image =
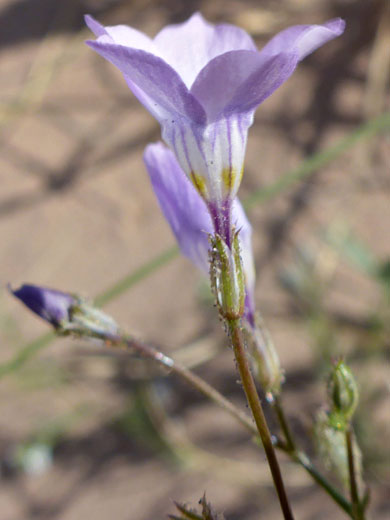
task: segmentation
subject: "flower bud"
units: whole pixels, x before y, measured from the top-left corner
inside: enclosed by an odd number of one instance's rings
[[[229,248],[225,241],[217,234],[210,237],[211,246],[210,259],[210,271],[211,285],[214,292],[221,316],[228,320],[234,320],[243,316],[245,308],[245,278],[243,272],[237,231],[233,237],[231,248]]]
[[[259,381],[265,393],[269,393],[275,395],[279,394],[281,389],[281,385],[283,381],[283,372],[280,366],[280,360],[271,338],[262,323],[259,316],[256,316],[256,321],[254,327],[246,324],[244,331],[251,357],[254,374]]]
[[[28,284],[24,284],[19,289],[13,290],[9,287],[10,292],[33,312],[52,325],[57,329],[69,322],[69,315],[71,307],[75,304],[76,300],[72,295],[55,290]]]
[[[78,296],[56,290],[33,285],[26,284],[15,290],[10,289],[13,295],[23,302],[30,310],[52,325],[61,334],[73,334],[81,336],[96,337],[104,337],[110,334],[114,334],[118,333],[118,327],[113,319],[102,311],[89,303],[84,299]]]
[[[331,406],[331,416],[335,419],[339,418],[340,422],[344,422],[348,423],[351,419],[356,409],[358,402],[358,391],[355,379],[349,367],[340,359],[334,366],[329,378],[327,391]]]

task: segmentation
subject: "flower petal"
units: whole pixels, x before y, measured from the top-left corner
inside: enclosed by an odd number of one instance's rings
[[[173,153],[161,143],[147,145],[144,155],[144,159],[153,187],[161,208],[174,234],[182,252],[186,256],[199,268],[204,272],[208,272],[208,251],[209,247],[208,234],[213,232],[212,222],[205,203],[188,180],[179,165]]]
[[[186,87],[177,73],[159,57],[144,51],[106,42],[96,41],[86,41],[89,46],[121,70],[130,87],[135,84],[140,99],[146,107],[161,123],[177,114],[185,117],[199,124],[205,122],[205,114],[203,108]]]
[[[103,25],[100,24],[95,18],[88,14],[84,16],[84,20],[88,28],[93,32],[96,37],[102,36],[107,34],[107,33]]]
[[[230,113],[245,112],[254,109],[271,94],[291,75],[297,64],[297,53],[283,52],[275,56],[264,55],[254,51],[231,51],[215,58],[200,72],[190,92],[196,97],[206,110],[208,121],[214,121]]]
[[[85,23],[98,39],[98,41],[112,43],[146,51],[158,55],[157,49],[153,42],[153,40],[143,33],[127,25],[105,26],[102,25],[90,15],[84,15]]]
[[[189,89],[200,70],[212,59],[219,55],[232,50],[257,50],[255,44],[252,39],[244,30],[229,24],[212,25],[205,21],[200,13],[195,13],[191,18],[182,24],[170,25],[161,30],[153,40],[161,56],[178,72]]]
[[[340,18],[329,20],[329,21],[322,25],[301,25],[293,26],[280,32],[268,42],[266,46],[259,52],[262,54],[275,55],[290,49],[291,51],[295,50],[298,54],[298,62],[321,46],[331,40],[339,36],[344,32],[345,26],[345,21]]]
[[[237,193],[242,178],[244,158],[247,139],[247,130],[253,120],[253,113],[238,113],[212,123],[208,125],[188,125],[178,121],[174,124],[163,125],[162,137],[175,153],[181,167],[207,203],[213,205],[217,210],[222,208],[228,200],[232,200]]]

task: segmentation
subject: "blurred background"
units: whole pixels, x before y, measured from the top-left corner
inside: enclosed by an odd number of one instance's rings
[[[246,405],[206,283],[186,260],[173,253],[174,239],[158,208],[141,158],[145,144],[159,139],[159,127],[128,90],[119,72],[83,44],[90,35],[83,25],[83,14],[89,12],[105,24],[128,23],[152,36],[166,24],[182,22],[198,9],[210,22],[230,22],[246,29],[261,47],[274,33],[292,24],[319,23],[339,15],[348,22],[344,36],[328,44],[301,63],[293,77],[259,108],[249,139],[245,174],[240,192],[253,224],[257,277],[257,302],[272,334],[286,372],[284,399],[293,427],[302,445],[326,472],[310,439],[314,417],[325,403],[325,377],[331,357],[346,355],[360,386],[360,402],[355,427],[364,456],[365,477],[372,490],[371,514],[375,519],[388,519],[390,486],[389,320],[390,316],[390,91],[390,3],[386,0],[0,0],[0,180],[1,291],[0,296],[0,508],[2,520],[41,519],[152,520],[173,512],[172,499],[195,504],[205,491],[212,504],[230,520],[281,518],[264,458],[241,427],[182,382],[139,360],[110,355],[97,345],[49,337],[48,328],[11,298],[4,285],[28,282],[99,297],[106,310],[135,335],[154,343],[194,369],[240,406]],[[294,511],[298,519],[346,518],[299,468],[280,455]]]

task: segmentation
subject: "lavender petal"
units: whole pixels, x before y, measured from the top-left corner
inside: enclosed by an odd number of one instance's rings
[[[88,45],[97,52],[120,69],[131,88],[134,84],[137,92],[141,95],[141,100],[147,109],[162,123],[167,119],[174,117],[176,114],[185,117],[198,124],[202,124],[205,120],[205,114],[203,108],[186,87],[178,74],[166,63],[160,58],[142,50],[130,48],[112,43],[99,41],[86,41]]]
[[[251,37],[243,29],[227,24],[213,25],[204,20],[200,13],[195,13],[184,23],[167,26],[160,31],[154,39],[155,44],[164,60],[168,63],[178,72],[189,89],[197,75],[208,62],[217,56],[229,51],[242,49],[256,51],[256,47]]]
[[[208,272],[208,251],[209,247],[208,234],[213,232],[212,222],[205,203],[182,171],[173,153],[161,143],[147,145],[144,155],[144,159],[153,187],[161,208],[176,238],[182,253],[204,272]]]
[[[344,32],[345,26],[345,21],[340,18],[336,18],[328,21],[322,25],[301,25],[293,26],[282,31],[272,38],[260,52],[261,54],[274,55],[290,50],[298,53],[298,61],[300,61],[324,44],[333,39],[339,36]]]
[[[298,57],[296,53],[284,52],[274,56],[263,55],[253,51],[231,51],[215,58],[201,71],[190,91],[205,108],[209,122],[219,119],[232,113],[246,112],[254,109],[277,89],[292,73],[296,66]]]
[[[97,38],[97,41],[105,43],[112,43],[146,51],[158,55],[158,51],[153,42],[153,40],[143,33],[127,25],[103,26],[90,15],[86,15],[84,18],[87,26],[93,32]]]

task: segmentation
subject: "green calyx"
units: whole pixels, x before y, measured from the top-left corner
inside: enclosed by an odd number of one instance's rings
[[[238,232],[234,233],[232,243],[230,249],[221,236],[217,234],[210,237],[211,246],[210,259],[210,276],[212,289],[215,295],[218,308],[222,317],[227,320],[236,320],[242,317],[244,313],[245,303],[245,283],[239,244],[238,237]]]
[[[74,295],[75,303],[70,307],[68,319],[60,322],[57,332],[63,335],[71,335],[85,337],[95,337],[99,338],[117,334],[120,329],[113,318],[81,297]]]
[[[328,382],[328,397],[330,401],[331,409],[330,415],[340,426],[350,421],[357,407],[358,401],[358,391],[355,379],[349,367],[345,364],[343,360],[339,360],[335,365],[330,375]]]

